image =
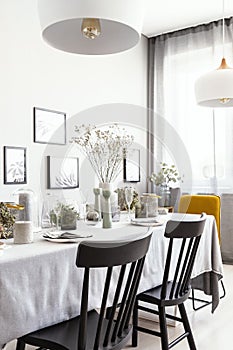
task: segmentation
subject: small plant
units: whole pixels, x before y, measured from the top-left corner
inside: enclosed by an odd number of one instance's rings
[[[0,202],[0,238],[8,238],[12,237],[13,233],[13,226],[15,222],[15,217],[11,212],[6,203]]]
[[[175,183],[181,180],[181,178],[178,172],[178,171],[174,165],[169,166],[169,165],[163,162],[161,162],[161,170],[156,174],[157,173],[152,173],[149,179],[152,182],[157,186],[165,186],[169,187],[172,182]]]
[[[59,212],[58,216],[58,220],[59,226],[63,226],[67,225],[68,226],[72,221],[72,223],[77,222],[75,221],[79,219],[79,214],[75,208],[72,204],[68,204],[58,203],[56,210],[56,212]],[[56,215],[53,209],[50,212],[50,219],[51,221],[55,226],[56,222]]]

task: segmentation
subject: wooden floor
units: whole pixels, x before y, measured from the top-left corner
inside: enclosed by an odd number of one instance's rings
[[[232,342],[233,336],[233,316],[232,318],[233,310],[233,265],[224,265],[224,284],[226,288],[226,297],[220,300],[220,304],[214,314],[211,313],[211,306],[208,306],[201,310],[197,311],[192,310],[190,301],[186,301],[186,308],[188,312],[190,322],[192,326],[194,336],[196,343],[197,349],[202,350],[224,350],[233,348]],[[161,349],[160,344],[160,339],[151,335],[141,334],[139,336],[139,346],[134,350],[150,350]],[[178,325],[175,327],[169,327],[169,333],[171,341],[177,335],[182,332],[182,325]],[[174,349],[181,350],[189,349],[186,339],[174,347]],[[159,326],[155,322],[147,321],[141,321],[149,327],[153,328],[153,327],[157,328]],[[6,345],[5,350],[15,350],[15,343],[14,341]],[[27,346],[27,350],[31,350],[35,348]],[[130,345],[125,349],[131,349]]]

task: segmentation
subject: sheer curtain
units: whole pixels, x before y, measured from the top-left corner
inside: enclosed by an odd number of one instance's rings
[[[155,170],[160,161],[165,161],[176,164],[183,178],[182,191],[187,192],[206,192],[211,193],[232,192],[233,185],[233,108],[214,109],[197,106],[195,99],[194,88],[195,82],[199,76],[217,68],[220,64],[223,53],[222,40],[222,21],[218,21],[163,35],[149,39],[149,97],[150,119],[149,123],[154,139],[151,143],[151,169]],[[233,49],[233,18],[225,19],[225,56],[229,65],[233,67],[232,55]]]

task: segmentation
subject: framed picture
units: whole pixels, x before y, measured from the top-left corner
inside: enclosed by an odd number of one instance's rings
[[[26,148],[22,147],[16,147],[4,146],[4,184],[25,184],[27,183],[26,172]]]
[[[47,181],[49,189],[64,189],[79,188],[79,159],[70,157],[65,158],[61,158],[57,157],[47,156],[47,164],[48,176]]]
[[[127,149],[126,156],[124,157],[123,164],[123,177],[125,182],[140,182],[140,150],[138,149],[129,149],[128,151]]]
[[[34,107],[33,109],[34,129],[34,137],[33,141],[37,143],[49,144],[64,145],[66,144],[66,114],[62,112],[54,111],[46,109]]]

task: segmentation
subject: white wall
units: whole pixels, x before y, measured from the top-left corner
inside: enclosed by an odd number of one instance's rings
[[[3,185],[3,146],[20,146],[27,147],[27,167],[28,183],[24,187],[32,189],[39,194],[46,185],[46,170],[44,166],[45,154],[54,155],[65,151],[63,146],[49,146],[33,142],[33,117],[32,112],[34,106],[66,112],[68,120],[68,128],[67,133],[68,141],[73,131],[73,124],[87,123],[100,124],[114,121],[133,126],[136,144],[140,144],[142,152],[146,151],[146,112],[147,46],[147,39],[142,37],[140,44],[133,49],[120,54],[104,56],[84,56],[65,53],[49,47],[42,39],[37,11],[37,0],[1,0],[0,5],[0,117],[1,124],[0,129],[0,200],[11,200],[10,194],[18,189],[20,185]],[[86,187],[94,185],[93,174],[85,172],[85,176],[80,172],[80,186]],[[143,169],[145,167],[146,154],[143,153]],[[82,165],[79,171],[83,171]]]

